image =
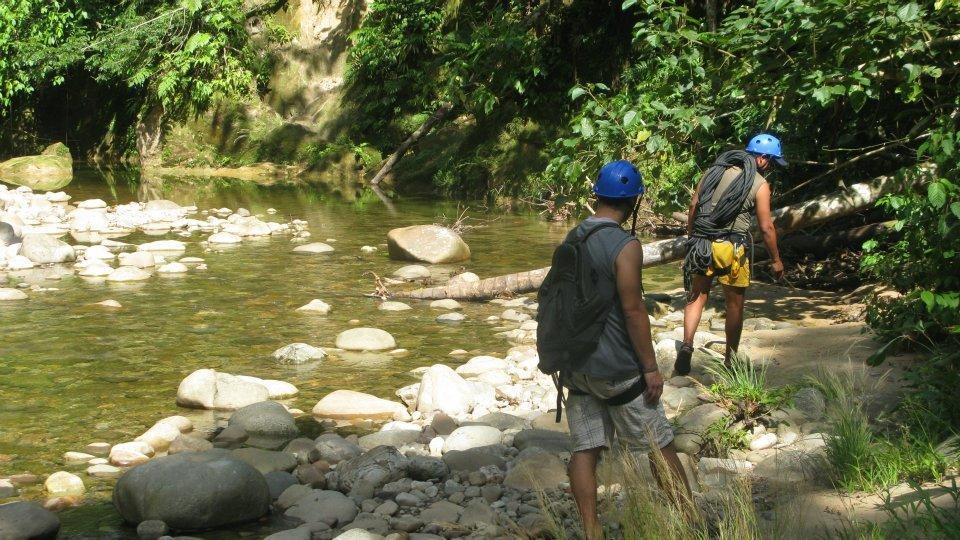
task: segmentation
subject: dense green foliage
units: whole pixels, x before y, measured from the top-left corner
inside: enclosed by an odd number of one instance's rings
[[[0,118],[30,117],[32,110],[42,116],[50,105],[42,99],[46,96],[55,103],[63,102],[71,93],[89,102],[89,116],[100,121],[105,109],[118,115],[107,122],[122,121],[125,125],[113,126],[131,147],[133,126],[139,118],[159,112],[162,122],[179,121],[208,109],[219,98],[253,95],[267,72],[269,58],[255,46],[245,29],[249,7],[241,0],[136,0],[121,2],[94,0],[55,1],[15,0],[0,7]],[[70,90],[56,95],[57,88],[68,85]],[[266,32],[275,39],[285,39],[275,32]]]
[[[489,185],[490,174],[471,174],[463,169],[496,168],[500,158],[494,145],[475,144],[456,171],[461,193],[482,192],[494,186],[512,194],[565,194],[583,202],[591,176],[603,161],[619,156],[635,160],[647,174],[655,206],[665,209],[681,207],[700,170],[721,150],[740,144],[750,134],[765,129],[781,134],[796,165],[779,178],[781,187],[805,186],[793,197],[833,189],[837,180],[866,178],[916,163],[916,153],[933,131],[954,132],[957,101],[957,35],[960,12],[956,2],[865,0],[852,9],[849,0],[726,2],[715,21],[702,9],[703,3],[627,0],[622,6],[590,1],[532,7],[519,2],[447,4],[422,0],[414,3],[375,2],[355,40],[351,76],[362,89],[361,106],[380,125],[428,112],[440,101],[454,101],[461,116],[475,122],[487,140],[510,138],[520,125],[536,124],[541,145],[560,134],[540,155],[549,164],[514,171],[512,185]],[[385,149],[399,137],[374,140]]]

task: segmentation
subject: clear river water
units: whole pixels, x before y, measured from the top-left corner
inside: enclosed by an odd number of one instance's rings
[[[68,469],[84,478],[89,490],[85,505],[61,512],[64,538],[135,538],[134,530],[122,526],[109,501],[112,482],[87,478],[81,466],[64,466],[60,455],[95,441],[115,443],[131,440],[163,416],[197,413],[178,408],[175,399],[178,382],[198,367],[288,381],[301,391],[291,404],[308,412],[324,394],[343,387],[394,399],[395,389],[415,381],[408,372],[415,367],[440,363],[455,365],[470,357],[449,357],[451,349],[465,349],[472,354],[502,355],[509,346],[484,319],[504,309],[488,303],[465,305],[466,322],[453,326],[435,322],[438,312],[418,302],[407,312],[382,312],[366,294],[375,290],[370,271],[385,277],[406,263],[388,260],[384,243],[391,227],[450,221],[459,212],[456,203],[400,200],[392,214],[375,197],[349,201],[311,185],[263,186],[245,182],[188,178],[142,183],[133,175],[116,176],[91,169],[77,169],[74,182],[64,189],[76,201],[99,197],[111,205],[160,197],[202,209],[243,207],[258,215],[273,207],[279,212],[266,220],[306,219],[314,242],[336,239],[334,254],[306,256],[293,254],[290,235],[280,235],[214,252],[204,252],[199,234],[192,238],[135,234],[119,240],[135,243],[174,237],[188,242],[187,256],[203,256],[209,268],[179,277],[154,277],[138,284],[93,283],[74,276],[43,283],[57,291],[30,293],[30,300],[0,307],[0,477],[21,473],[45,474]],[[464,267],[484,277],[542,267],[571,224],[546,222],[534,213],[489,213],[472,209],[475,227],[464,234],[474,256]],[[294,341],[332,347],[336,334],[358,323],[388,330],[409,355],[377,361],[334,357],[308,367],[279,365],[270,353]],[[645,271],[646,290],[663,290],[679,286],[679,271],[674,265]],[[305,315],[294,310],[317,297],[334,307],[327,316]],[[256,537],[271,527],[261,524],[204,538]],[[106,299],[118,300],[124,307],[112,311],[90,305]],[[22,491],[26,498],[42,498],[40,486]],[[365,256],[360,250],[363,245],[381,246],[377,253]],[[298,422],[307,433],[314,421],[307,416]]]

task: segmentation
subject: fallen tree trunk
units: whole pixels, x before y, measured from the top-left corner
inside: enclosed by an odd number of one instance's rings
[[[401,143],[393,153],[389,156],[384,164],[370,182],[371,186],[377,186],[380,182],[402,158],[409,149],[412,146],[424,136],[431,131],[433,127],[447,116],[452,110],[452,104],[444,103],[417,129],[405,140]]]
[[[858,250],[863,242],[890,228],[893,222],[884,222],[871,224],[846,230],[820,235],[796,234],[783,239],[780,243],[781,251],[787,251],[801,253],[807,253],[821,256],[840,246],[851,246]]]
[[[883,195],[915,185],[921,178],[932,173],[935,168],[931,165],[924,165],[918,174],[908,179],[899,175],[881,176],[869,182],[851,185],[848,189],[778,209],[773,214],[774,222],[780,234],[815,225],[855,213],[872,205]],[[484,300],[506,295],[530,292],[538,289],[550,268],[545,268],[484,279],[474,283],[433,287],[398,293],[402,297],[418,299],[437,299],[450,298],[466,300]],[[686,236],[646,243],[643,247],[644,257],[644,267],[656,266],[681,259],[686,253]]]

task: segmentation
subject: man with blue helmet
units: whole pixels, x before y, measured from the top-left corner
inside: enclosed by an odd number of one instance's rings
[[[668,494],[677,501],[690,497],[689,485],[673,443],[674,433],[659,400],[664,387],[652,343],[649,319],[643,298],[642,277],[643,251],[639,240],[621,227],[632,215],[635,223],[637,206],[644,190],[641,174],[630,162],[622,160],[606,164],[601,170],[593,189],[597,199],[596,213],[570,232],[566,241],[580,240],[586,248],[585,262],[589,264],[599,291],[609,292],[613,299],[608,311],[594,352],[560,377],[569,394],[567,401],[568,420],[573,451],[568,469],[572,492],[582,516],[586,537],[591,540],[603,537],[597,514],[597,491],[596,466],[602,450],[611,446],[614,436],[632,452],[652,454],[659,451],[676,482],[660,482],[661,486],[684,486],[684,492]],[[655,477],[660,481],[662,471],[654,470]],[[650,459],[651,467],[660,460]]]
[[[750,282],[750,251],[752,219],[755,215],[772,263],[771,269],[778,280],[785,271],[778,251],[776,230],[772,220],[769,185],[763,175],[775,164],[786,166],[779,138],[762,132],[750,139],[745,150],[724,152],[703,175],[689,207],[687,230],[689,251],[684,262],[685,287],[688,293],[688,300],[684,312],[684,337],[674,369],[678,374],[685,375],[690,372],[694,337],[715,276],[724,288],[726,304],[725,330],[726,334],[725,365],[730,365],[731,354],[737,352],[742,331],[745,291]]]

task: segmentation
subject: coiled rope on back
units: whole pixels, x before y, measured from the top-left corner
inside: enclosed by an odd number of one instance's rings
[[[685,289],[690,290],[692,274],[704,274],[712,261],[712,248],[711,244],[714,239],[729,235],[730,229],[752,188],[757,170],[754,156],[742,150],[733,150],[722,153],[704,175],[698,194],[698,202],[694,212],[693,232],[687,242],[688,251],[683,264]],[[712,200],[726,170],[731,167],[738,167],[742,170],[725,191],[714,207]]]

